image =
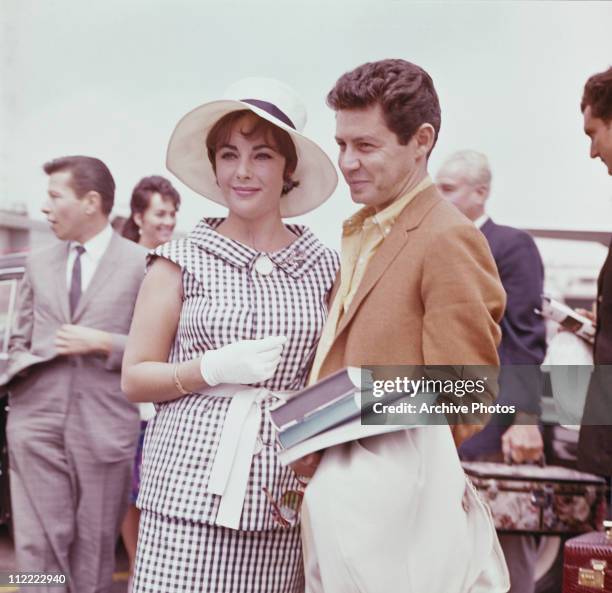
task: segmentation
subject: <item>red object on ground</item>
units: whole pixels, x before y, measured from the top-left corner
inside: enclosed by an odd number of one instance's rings
[[[563,593],[593,593],[597,591],[604,593],[612,593],[612,521],[604,521],[606,532],[592,532],[570,539],[565,543],[564,554],[563,579]]]

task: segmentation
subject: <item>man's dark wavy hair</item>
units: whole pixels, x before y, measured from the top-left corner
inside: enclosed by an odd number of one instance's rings
[[[381,105],[387,127],[396,134],[399,144],[406,145],[421,125],[425,123],[431,124],[435,130],[434,145],[437,140],[441,123],[441,113],[439,101],[432,79],[427,72],[420,67],[402,59],[387,59],[381,61],[366,63],[341,76],[327,96],[327,104],[336,111],[347,109],[362,109],[377,104]]]
[[[612,120],[612,66],[605,71],[592,75],[586,82],[581,102],[581,111],[584,112],[587,106],[591,107],[592,116],[601,119],[607,123]]]
[[[56,158],[42,165],[47,176],[57,172],[69,171],[71,174],[70,185],[79,199],[90,191],[96,191],[101,197],[101,210],[107,217],[110,213],[114,204],[115,182],[107,166],[97,158],[79,155]]]

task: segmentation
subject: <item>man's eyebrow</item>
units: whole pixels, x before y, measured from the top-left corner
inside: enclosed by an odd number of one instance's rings
[[[376,138],[369,136],[365,135],[367,136],[358,136],[350,139],[353,143],[366,142],[374,143],[376,142]],[[346,142],[343,138],[336,136],[335,137],[336,142]]]

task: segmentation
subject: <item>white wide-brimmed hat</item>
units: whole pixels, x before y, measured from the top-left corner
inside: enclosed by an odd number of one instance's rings
[[[167,153],[167,168],[186,185],[198,193],[222,205],[226,204],[207,154],[206,139],[209,131],[220,118],[231,112],[247,109],[290,134],[296,148],[298,163],[292,178],[300,184],[281,198],[281,216],[288,217],[304,214],[314,209],[327,200],[335,190],[338,180],[335,168],[328,156],[317,144],[302,133],[306,120],[305,107],[293,89],[278,81],[266,78],[246,78],[230,86],[221,100],[205,103],[185,115],[177,124],[169,142]]]

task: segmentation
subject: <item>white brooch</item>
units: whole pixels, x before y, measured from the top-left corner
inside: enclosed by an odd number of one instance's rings
[[[254,265],[255,270],[261,275],[268,275],[274,270],[274,265],[270,258],[265,254],[260,254],[257,258]]]

